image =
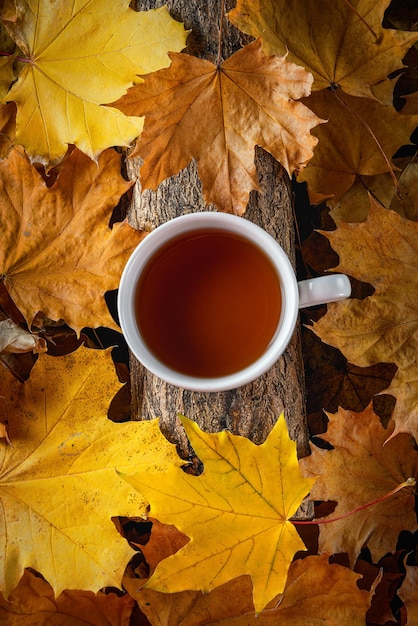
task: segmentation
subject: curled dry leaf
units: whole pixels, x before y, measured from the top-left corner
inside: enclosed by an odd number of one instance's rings
[[[395,422],[394,435],[398,432],[410,432],[418,439],[416,412],[418,401],[417,339],[418,335],[417,295],[418,272],[418,224],[401,217],[397,213],[383,208],[372,198],[367,221],[353,224],[340,223],[336,230],[323,232],[341,259],[336,269],[373,285],[375,292],[363,300],[353,299],[329,305],[326,315],[313,325],[313,329],[322,340],[340,349],[350,362],[361,367],[366,367],[380,362],[395,363],[399,368],[390,386],[385,392],[395,396],[397,400],[392,418]]]
[[[3,97],[3,101],[17,103],[17,142],[25,147],[32,160],[51,166],[60,161],[66,152],[68,144],[73,144],[90,157],[96,159],[103,150],[112,146],[127,146],[142,131],[143,119],[127,118],[118,110],[100,105],[112,102],[124,94],[129,87],[137,81],[137,76],[169,65],[168,50],[180,51],[185,45],[186,34],[183,25],[173,20],[165,7],[146,12],[136,12],[131,9],[127,0],[114,0],[104,3],[99,0],[81,0],[75,4],[62,0],[52,3],[48,0],[16,0],[17,20],[6,23],[13,38],[28,60],[9,92]]]
[[[256,41],[235,53],[217,68],[213,63],[184,54],[170,54],[172,66],[144,78],[144,83],[134,87],[114,105],[127,114],[145,116],[144,130],[131,156],[141,156],[144,160],[140,173],[143,188],[155,189],[161,181],[177,173],[196,158],[206,204],[215,203],[221,210],[242,214],[245,210],[250,191],[258,188],[254,159],[254,149],[256,144],[269,152],[285,167],[289,174],[304,167],[313,155],[313,149],[317,142],[309,131],[322,121],[297,99],[310,94],[312,76],[302,68],[288,62],[284,57],[266,56],[262,53],[260,41]]]
[[[204,473],[196,477],[183,472],[179,467],[172,466],[164,474],[138,473],[123,477],[151,503],[151,516],[165,523],[173,524],[191,540],[175,554],[160,562],[145,587],[170,594],[186,590],[202,590],[206,592],[240,575],[247,574],[252,577],[254,605],[257,611],[263,609],[284,587],[289,566],[295,553],[306,548],[289,519],[293,516],[313,483],[313,479],[304,479],[300,474],[296,452],[296,444],[289,439],[285,422],[282,415],[265,442],[259,446],[244,437],[233,435],[227,431],[211,434],[201,431],[195,423],[184,418],[182,420],[191,444],[204,465]]]
[[[24,316],[29,327],[39,310],[53,320],[63,320],[79,334],[82,328],[102,326],[119,329],[109,313],[104,296],[105,292],[117,288],[123,268],[129,256],[144,235],[130,227],[126,221],[109,226],[111,214],[121,196],[131,185],[120,174],[121,158],[112,148],[102,154],[97,165],[78,150],[73,151],[63,165],[55,183],[49,188],[21,150],[15,148],[8,158],[0,163],[0,217],[3,227],[0,236],[0,273],[6,289]]]
[[[29,570],[25,571],[18,585],[11,593],[8,602],[0,594],[0,618],[2,626],[33,626],[37,625],[60,626],[107,626],[129,626],[133,605],[133,599],[128,595],[118,596],[114,593],[95,593],[88,591],[81,591],[65,590],[56,599],[52,588],[46,581]]]
[[[400,434],[385,443],[391,431],[384,429],[370,404],[362,413],[341,409],[335,414],[329,414],[328,431],[320,437],[332,445],[335,449],[327,450],[312,446],[312,455],[300,460],[302,471],[308,476],[319,476],[309,495],[311,500],[331,500],[337,502],[336,510],[327,518],[332,519],[343,515],[384,496],[409,478],[418,478],[418,454],[409,435]],[[418,528],[415,510],[415,490],[413,486],[404,488],[388,499],[373,505],[341,520],[319,525],[319,548],[321,552],[332,553],[347,552],[353,565],[364,545],[370,549],[373,562],[377,562],[385,553],[395,550],[399,533],[406,529],[412,532]]]
[[[289,60],[305,67],[315,78],[313,91],[337,86],[353,96],[375,98],[374,94],[370,87],[385,80],[390,73],[403,67],[402,61],[408,48],[418,40],[417,32],[403,32],[382,27],[382,18],[390,0],[353,0],[349,2],[330,0],[322,0],[319,11],[316,0],[238,0],[236,6],[228,15],[229,19],[241,30],[255,37],[262,37],[263,47],[268,54],[280,54],[289,53]]]
[[[41,353],[28,380],[23,385],[5,370],[0,370],[0,387],[8,405],[9,434],[13,447],[0,440],[0,586],[6,598],[17,585],[25,567],[31,567],[42,573],[52,586],[57,596],[65,589],[75,588],[95,591],[106,586],[119,587],[125,567],[134,552],[116,529],[111,516],[145,516],[146,504],[136,491],[118,476],[116,468],[126,473],[138,471],[158,471],[180,463],[174,445],[169,443],[160,432],[157,421],[114,423],[106,418],[110,401],[120,387],[109,351],[81,348],[68,355],[56,358]]]
[[[47,349],[46,341],[42,338],[22,328],[9,319],[0,320],[0,353],[11,353],[34,352],[34,353],[45,352]]]

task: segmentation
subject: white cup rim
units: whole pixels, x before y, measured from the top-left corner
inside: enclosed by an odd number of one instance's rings
[[[288,257],[276,240],[263,229],[245,218],[225,213],[204,211],[204,212],[186,214],[172,219],[155,229],[142,240],[132,253],[122,273],[118,294],[118,312],[120,325],[127,344],[137,359],[151,372],[172,385],[186,389],[202,392],[219,392],[240,387],[256,379],[271,368],[285,350],[293,334],[299,309],[299,293],[295,274]],[[142,338],[136,323],[134,310],[135,288],[142,269],[157,249],[170,238],[185,232],[202,228],[214,228],[234,232],[249,239],[263,250],[273,264],[279,276],[282,295],[282,310],[278,328],[263,355],[248,367],[229,375],[213,378],[196,377],[180,373],[161,363],[149,349]]]

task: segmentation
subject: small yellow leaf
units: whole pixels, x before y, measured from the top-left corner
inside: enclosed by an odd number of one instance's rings
[[[128,118],[115,108],[99,106],[113,101],[123,95],[130,86],[138,80],[137,76],[169,65],[168,50],[180,51],[184,46],[186,34],[182,25],[172,19],[165,7],[145,12],[133,12],[127,0],[80,0],[74,4],[63,0],[17,0],[17,21],[8,25],[10,33],[28,59],[16,82],[3,100],[17,102],[17,142],[24,146],[33,160],[49,165],[57,163],[64,156],[68,144],[74,144],[91,158],[96,159],[100,152],[111,146],[126,146],[141,132],[143,120],[135,117]]]
[[[157,420],[116,424],[107,419],[107,410],[112,398],[120,387],[109,352],[82,348],[64,357],[40,355],[27,382],[22,384],[4,370],[0,370],[2,392],[7,402],[9,423],[8,431],[13,447],[0,440],[0,586],[6,597],[17,584],[27,566],[42,573],[58,595],[63,589],[74,588],[96,591],[104,586],[120,586],[124,569],[133,551],[111,521],[112,516],[137,516],[145,514],[145,501],[117,475],[116,467],[127,473],[143,468],[156,471],[180,463],[173,444],[168,443],[159,430]]]
[[[204,473],[198,477],[187,474],[174,465],[161,475],[139,472],[124,478],[150,501],[151,515],[164,523],[173,524],[182,532],[190,537],[190,541],[175,554],[160,562],[146,587],[168,593],[190,590],[208,591],[240,575],[249,574],[253,581],[253,597],[256,610],[261,611],[272,598],[283,590],[289,566],[295,553],[306,548],[290,520],[315,481],[302,477],[299,470],[295,443],[289,439],[285,422],[282,416],[264,443],[258,446],[244,437],[233,435],[227,431],[211,434],[201,431],[195,423],[183,418],[184,427],[194,449],[204,464]]]

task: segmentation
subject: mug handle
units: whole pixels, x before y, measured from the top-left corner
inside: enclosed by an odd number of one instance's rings
[[[298,282],[299,294],[299,308],[303,308],[341,300],[348,298],[351,294],[351,285],[347,276],[343,274],[331,274],[323,276],[317,277]]]

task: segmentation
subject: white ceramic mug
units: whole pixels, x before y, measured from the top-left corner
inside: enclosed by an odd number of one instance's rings
[[[150,371],[170,384],[190,390],[205,392],[217,392],[240,387],[254,380],[271,368],[285,350],[294,332],[299,308],[345,299],[351,295],[351,287],[348,277],[342,274],[333,274],[297,282],[292,266],[286,254],[274,238],[261,228],[243,217],[217,212],[199,212],[185,215],[172,219],[157,228],[144,238],[131,255],[121,277],[118,296],[118,310],[120,325],[128,346],[139,361]],[[181,373],[161,362],[149,348],[142,337],[137,324],[135,310],[135,295],[139,279],[149,260],[161,246],[185,233],[203,229],[215,229],[232,233],[248,240],[260,248],[269,259],[276,271],[280,286],[282,303],[280,316],[275,333],[263,354],[248,366],[231,374],[215,377],[202,377]]]

